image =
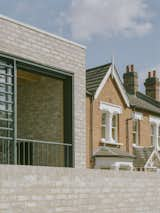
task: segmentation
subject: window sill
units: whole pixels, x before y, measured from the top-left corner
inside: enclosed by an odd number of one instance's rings
[[[123,144],[122,143],[110,142],[103,139],[101,139],[100,142],[107,145],[107,144],[110,145],[119,146],[123,146]]]

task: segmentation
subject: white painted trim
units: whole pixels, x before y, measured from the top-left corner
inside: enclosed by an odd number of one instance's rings
[[[125,101],[126,105],[129,107],[130,106],[128,97],[124,88],[118,75],[116,70],[115,69],[114,67],[113,71],[114,69],[113,73],[113,76],[117,84],[122,96]]]
[[[97,90],[96,91],[95,96],[94,94],[94,99],[96,99],[99,95],[104,86],[108,79],[112,71],[112,67],[111,65],[108,71],[103,79],[100,84]]]
[[[102,102],[104,101],[100,102],[100,110],[110,112],[108,113],[115,114],[121,114],[122,112],[122,107],[117,105],[112,104],[107,102]]]
[[[160,125],[160,117],[150,116],[149,119],[150,123],[158,125]]]
[[[103,138],[99,141],[102,143],[107,145],[108,144],[109,145],[122,146],[125,144],[114,142],[115,141],[111,142],[107,141],[107,140]]]
[[[109,69],[102,81],[99,86],[95,94],[94,99],[96,99],[99,95],[104,86],[108,79],[109,79],[110,75],[112,75],[112,76],[115,80],[120,91],[123,98],[125,102],[128,107],[130,106],[128,97],[125,90],[119,77],[116,70],[115,69],[114,64],[112,64]]]
[[[160,147],[158,139],[159,137],[159,133],[160,121],[160,117],[150,116],[149,119],[150,123],[154,125],[155,131],[155,137],[154,146],[155,150],[159,150],[160,152]]]
[[[160,157],[159,153],[155,150],[153,150],[153,151],[146,163],[144,167],[145,169],[150,168],[156,168],[152,166],[152,167],[147,166],[150,164],[154,164],[153,160],[152,159],[155,154],[160,162]]]
[[[132,144],[132,147],[137,147],[142,148],[147,147],[145,146],[139,146],[141,145]],[[146,146],[148,147],[152,148],[153,146]]]
[[[86,46],[80,44],[69,40],[64,38],[60,36],[58,36],[54,34],[48,32],[44,30],[39,29],[39,28],[34,27],[28,24],[26,24],[24,23],[13,19],[0,14],[0,19],[2,19],[18,25],[21,26],[22,26],[29,29],[37,32],[40,33],[44,34],[48,36],[53,37],[56,39],[58,39],[71,44],[79,47],[83,49],[86,49]]]
[[[118,161],[114,163],[114,166],[117,171],[119,171],[121,167],[126,166],[130,168],[130,171],[133,171],[133,163],[131,162],[126,162],[120,161],[122,162]]]
[[[133,119],[136,120],[143,120],[143,113],[139,112],[133,112],[132,115]]]

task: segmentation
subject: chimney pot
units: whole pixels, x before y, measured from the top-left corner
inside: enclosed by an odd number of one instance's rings
[[[128,64],[126,67],[126,72],[128,73],[130,70],[130,68]]]
[[[156,70],[154,70],[153,73],[153,77],[156,77]]]
[[[148,72],[148,78],[151,78],[151,72]]]
[[[124,86],[127,92],[131,94],[136,94],[136,93],[138,90],[138,75],[136,71],[134,70],[134,66],[132,63],[131,65],[127,65],[126,68],[126,74],[125,72],[123,76],[124,82]]]
[[[160,101],[160,82],[159,78],[156,77],[156,70],[154,70],[149,72],[148,73],[148,77],[145,81],[144,86],[145,84],[146,95],[149,96],[154,99],[158,101]]]
[[[131,64],[131,72],[134,72],[134,64]]]

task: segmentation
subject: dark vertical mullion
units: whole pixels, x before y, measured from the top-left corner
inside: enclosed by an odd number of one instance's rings
[[[14,89],[13,96],[13,100],[14,98],[13,102],[14,102],[13,108],[13,112],[14,128],[13,126],[14,130],[14,136],[13,134],[14,142],[13,140],[14,144],[14,164],[17,164],[17,67],[16,60],[14,60],[14,68],[13,72],[14,70],[13,85],[13,91]]]
[[[64,81],[64,89],[63,87],[64,95],[64,128],[64,143],[72,144],[73,143],[72,140],[72,78],[70,77],[66,77],[66,79]],[[73,152],[73,147],[70,147],[64,146],[65,154],[65,162],[64,162],[66,167],[72,167],[73,165],[73,156],[67,156],[70,154],[67,150],[71,148]],[[67,159],[70,159],[68,163],[67,160]]]

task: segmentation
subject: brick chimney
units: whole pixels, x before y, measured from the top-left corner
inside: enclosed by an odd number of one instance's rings
[[[157,77],[156,72],[155,70],[148,72],[148,78],[146,79],[144,84],[146,89],[146,95],[149,96],[158,101],[160,101],[160,79]]]
[[[133,63],[132,65],[127,65],[126,67],[126,71],[123,75],[124,82],[124,86],[127,92],[131,94],[136,94],[136,93],[138,90],[138,75],[134,68],[134,67]]]

